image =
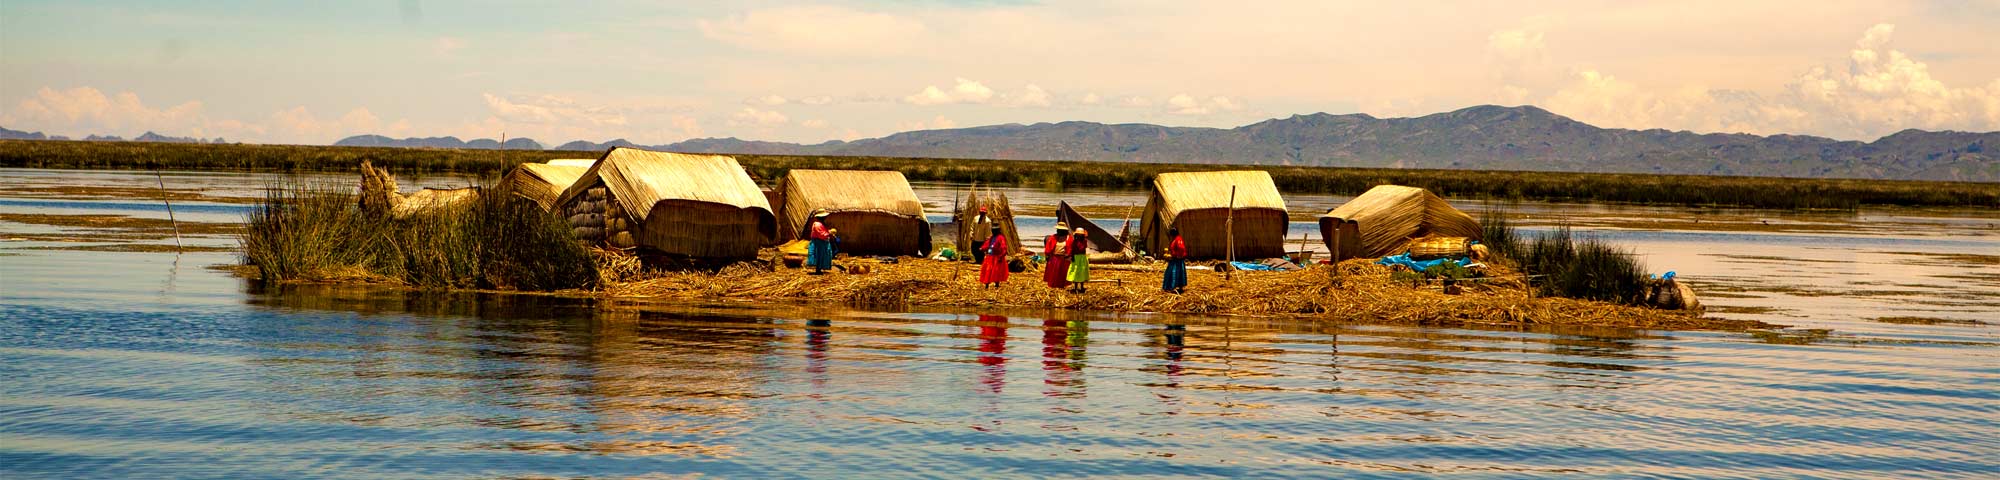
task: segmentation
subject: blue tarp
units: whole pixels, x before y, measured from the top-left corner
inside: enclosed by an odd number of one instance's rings
[[[1420,261],[1413,260],[1408,253],[1387,256],[1378,260],[1378,264],[1387,266],[1402,265],[1408,266],[1414,271],[1421,272],[1426,270],[1430,267],[1447,262],[1452,262],[1462,267],[1472,263],[1471,258],[1449,259],[1440,259]]]
[[[1249,271],[1275,271],[1279,269],[1272,266],[1248,262],[1230,262],[1233,267],[1238,270]]]

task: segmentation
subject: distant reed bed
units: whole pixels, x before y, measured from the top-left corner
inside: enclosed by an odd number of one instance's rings
[[[536,290],[555,290],[593,287],[598,276],[589,254],[571,238],[567,226],[532,203],[501,195],[483,195],[466,205],[428,209],[405,218],[365,214],[357,206],[357,196],[346,186],[291,183],[272,187],[249,214],[241,240],[245,262],[257,268],[268,281],[374,281],[428,288],[474,288]]]
[[[1070,187],[1145,188],[1158,172],[1251,169],[1269,171],[1283,193],[1355,195],[1382,183],[1426,188],[1442,195],[1465,198],[1609,202],[1788,209],[1853,209],[1863,205],[2000,207],[2000,183],[1590,173],[1134,163],[879,157],[770,155],[734,154],[754,176],[772,182],[793,168],[899,170],[912,181],[972,183],[1058,189]],[[0,140],[0,167],[304,172],[317,171],[348,172],[363,159],[404,174],[451,173],[495,176],[520,163],[597,156],[600,152],[201,144]]]

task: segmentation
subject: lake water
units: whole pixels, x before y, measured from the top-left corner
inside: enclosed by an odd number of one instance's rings
[[[2000,469],[2000,330],[2000,236],[1993,211],[1895,208],[1842,213],[1799,213],[1570,204],[1460,205],[1505,208],[1535,230],[1562,223],[1633,248],[1653,266],[1695,282],[1715,314],[1797,326],[1764,333],[1451,329],[1329,324],[1287,319],[1031,311],[861,311],[778,305],[686,304],[487,294],[442,294],[347,286],[259,286],[204,267],[237,261],[226,250],[176,254],[99,247],[174,242],[156,232],[42,223],[34,214],[165,218],[165,208],[142,195],[150,174],[0,170],[0,287],[0,470],[6,478],[366,478],[993,477],[1073,476],[1402,477],[1415,473],[1475,477],[1992,478]],[[165,174],[181,222],[235,222],[269,175]],[[1095,212],[1124,209],[1131,192],[1064,192]],[[1026,212],[1050,204],[1055,192],[1008,192]],[[1325,210],[1341,198],[1294,196],[1294,211]],[[949,206],[953,186],[922,186],[919,193],[936,206]],[[229,247],[226,233],[185,237],[193,247]],[[443,177],[417,183],[457,186],[466,180]],[[97,194],[52,186],[104,185]]]

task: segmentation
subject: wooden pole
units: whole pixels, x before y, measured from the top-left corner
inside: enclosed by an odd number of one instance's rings
[[[1226,246],[1226,260],[1228,267],[1225,271],[1225,280],[1232,280],[1235,267],[1234,244],[1233,227],[1234,201],[1236,197],[1237,187],[1232,184],[1225,225]]]
[[[168,213],[173,230],[176,242],[176,252],[179,253],[183,251],[181,236],[175,216],[171,207],[170,197],[165,189],[163,178],[157,169],[155,170],[156,180],[162,193],[162,199]]]

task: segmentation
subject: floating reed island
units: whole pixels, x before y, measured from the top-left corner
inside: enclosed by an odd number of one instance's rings
[[[1743,330],[1774,327],[1760,322],[1705,317],[1684,284],[1648,278],[1629,252],[1561,230],[1532,240],[1519,238],[1501,216],[1475,220],[1423,189],[1386,185],[1326,215],[1330,250],[1343,260],[1314,264],[1306,253],[1284,252],[1286,205],[1270,175],[1260,171],[1166,173],[1158,176],[1135,237],[1123,228],[1115,237],[1065,205],[1058,211],[1070,224],[1108,238],[1089,242],[1092,273],[1084,293],[1049,287],[1038,274],[1043,258],[1016,247],[1005,262],[1016,275],[992,288],[982,288],[978,267],[932,246],[966,244],[965,238],[936,239],[905,177],[894,171],[792,170],[772,190],[763,190],[733,158],[613,148],[594,160],[521,165],[492,187],[459,192],[400,195],[389,172],[364,166],[362,194],[339,188],[278,188],[253,210],[243,241],[246,262],[265,280],[387,283],[426,288],[547,291],[584,296],[719,301],[824,303],[864,307],[1053,308],[1109,311],[1301,317],[1335,322],[1428,325],[1564,325],[1630,328]],[[821,276],[788,266],[788,251],[814,218],[844,232],[836,268]],[[1149,246],[1167,244],[1172,228],[1180,231],[1193,261],[1184,294],[1162,292],[1163,262],[1153,261]],[[1004,194],[984,191],[953,213],[968,223],[981,206],[992,219],[974,221],[1016,236]],[[945,237],[967,237],[962,224]]]

